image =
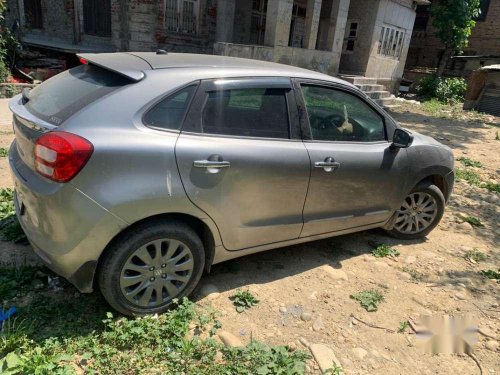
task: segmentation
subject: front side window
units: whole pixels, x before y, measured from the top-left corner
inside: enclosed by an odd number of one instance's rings
[[[202,123],[203,133],[214,134],[271,138],[289,138],[289,123],[285,89],[249,88],[208,92],[208,97],[202,115]]]
[[[174,130],[179,130],[182,124],[185,115],[192,97],[196,89],[196,84],[183,89],[164,99],[150,110],[150,111],[146,113],[143,120],[146,125],[158,128]]]
[[[332,141],[349,141],[368,142],[385,140],[385,130],[383,118],[365,102],[354,94],[332,88],[310,85],[302,85],[302,93],[305,102],[313,140]]]

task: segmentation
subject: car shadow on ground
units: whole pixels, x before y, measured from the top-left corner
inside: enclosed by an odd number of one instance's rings
[[[285,247],[254,254],[224,262],[213,266],[210,273],[203,276],[200,282],[200,287],[207,283],[214,283],[221,292],[241,288],[253,284],[265,284],[304,273],[322,266],[329,266],[335,269],[342,269],[342,262],[350,258],[370,254],[373,249],[379,245],[384,244],[391,246],[402,244],[410,245],[425,242],[426,239],[404,241],[389,237],[381,230],[372,230],[310,242],[303,244]]]

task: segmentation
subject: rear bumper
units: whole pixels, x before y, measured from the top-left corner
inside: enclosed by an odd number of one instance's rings
[[[18,158],[16,147],[12,146],[9,157],[10,167],[15,186],[15,200],[16,213],[20,223],[36,253],[50,269],[70,281],[82,292],[91,292],[96,265],[100,255],[111,239],[123,229],[127,224],[115,216],[70,184],[58,184],[44,179],[36,174]]]

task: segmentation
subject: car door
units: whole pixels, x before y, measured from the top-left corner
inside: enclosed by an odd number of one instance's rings
[[[304,228],[300,237],[304,237],[372,225],[386,221],[399,206],[403,198],[404,183],[407,170],[407,161],[406,150],[393,148],[387,138],[386,119],[382,112],[378,110],[354,89],[342,89],[343,85],[333,86],[323,82],[295,82],[301,93],[298,97],[305,136],[304,143],[310,156],[311,164],[311,176],[307,199],[304,208]]]
[[[310,164],[308,153],[300,137],[297,108],[290,78],[254,78],[250,79],[224,79],[205,81],[201,83],[176,144],[176,155],[178,167],[185,190],[191,201],[213,219],[219,230],[225,248],[230,251],[298,238],[303,227],[302,212],[309,182]]]

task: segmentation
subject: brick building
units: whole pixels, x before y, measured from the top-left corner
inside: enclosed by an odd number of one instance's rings
[[[427,0],[65,0],[7,0],[8,7],[7,18],[8,25],[20,25],[20,39],[24,44],[67,52],[110,51],[149,51],[161,48],[171,51],[217,54],[280,62],[316,70],[332,75],[342,74],[371,77],[370,83],[383,83],[392,91],[396,90],[402,76],[415,17],[417,4],[426,4]]]
[[[500,0],[481,0],[481,13],[469,39],[469,44],[462,55],[449,60],[444,74],[451,76],[468,76],[470,72],[483,66],[500,63]],[[417,9],[415,22],[407,59],[405,77],[413,78],[426,69],[436,69],[444,52],[444,45],[435,35],[435,29],[432,25],[432,18],[430,17],[429,6],[419,5]]]

